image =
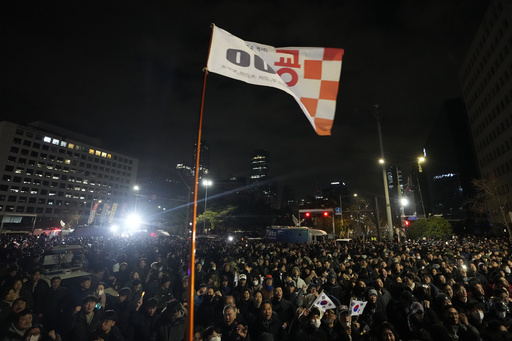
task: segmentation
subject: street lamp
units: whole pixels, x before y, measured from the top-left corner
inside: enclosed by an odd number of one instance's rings
[[[212,185],[213,183],[212,181],[207,179],[203,179],[202,185],[205,187],[205,201],[204,212],[206,212],[207,208],[208,189],[208,187]],[[203,232],[204,234],[206,231],[206,219],[204,219]]]

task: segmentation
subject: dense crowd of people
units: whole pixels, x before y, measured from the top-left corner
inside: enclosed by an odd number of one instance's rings
[[[507,239],[454,238],[449,240],[427,240],[398,242],[356,241],[340,244],[334,242],[295,244],[237,241],[229,242],[224,239],[202,239],[197,241],[194,283],[189,280],[189,241],[172,238],[120,237],[23,237],[1,236],[0,241],[0,341],[39,340],[177,341],[185,339],[189,306],[194,305],[194,341],[258,340],[365,340],[511,340],[512,315],[510,307],[512,257]],[[64,245],[76,245],[64,276],[51,271],[44,261],[56,248]],[[352,301],[367,302],[362,314],[353,315]],[[335,305],[327,308],[314,303],[324,293]],[[194,302],[188,302],[188,290],[192,284],[195,295]],[[88,273],[74,278],[69,272],[79,269]]]

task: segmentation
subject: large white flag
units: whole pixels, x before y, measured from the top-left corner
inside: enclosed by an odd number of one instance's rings
[[[330,135],[334,117],[342,63],[343,49],[330,48],[292,47],[277,48],[257,43],[245,41],[219,28],[214,26],[211,46],[207,66],[208,71],[256,85],[275,87],[284,91],[293,96],[302,109],[318,135]]]
[[[328,296],[323,292],[322,292],[314,302],[313,304],[323,311],[325,312],[326,311],[329,309],[336,309],[336,306]]]
[[[361,315],[363,313],[364,309],[367,304],[367,301],[363,301],[351,300],[350,303],[350,308],[351,316],[357,315]]]

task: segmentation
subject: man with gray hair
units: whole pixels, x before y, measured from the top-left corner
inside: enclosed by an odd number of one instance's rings
[[[222,337],[222,341],[229,340],[227,341],[243,340],[250,341],[250,338],[248,334],[248,327],[240,323],[237,316],[237,308],[231,305],[226,305],[223,310],[223,322],[220,326]]]

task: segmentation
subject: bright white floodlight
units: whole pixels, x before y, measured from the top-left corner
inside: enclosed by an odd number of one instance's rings
[[[126,224],[129,229],[138,229],[140,226],[142,222],[141,218],[139,215],[135,214],[130,214],[127,219]]]

